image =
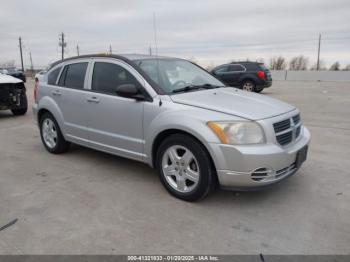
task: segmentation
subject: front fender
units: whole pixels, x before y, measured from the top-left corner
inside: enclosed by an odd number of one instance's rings
[[[182,110],[180,111],[171,112],[167,111],[162,113],[150,122],[145,130],[145,145],[144,149],[146,157],[146,161],[149,165],[153,166],[153,146],[156,139],[158,135],[165,131],[170,130],[177,130],[188,133],[198,139],[206,148],[210,154],[214,154],[209,146],[208,147],[208,142],[217,143],[221,143],[217,137],[207,125],[207,120],[201,114],[188,110]]]

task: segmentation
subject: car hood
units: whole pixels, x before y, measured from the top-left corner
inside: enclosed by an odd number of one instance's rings
[[[23,81],[17,78],[13,77],[9,75],[1,74],[0,72],[0,84],[11,83],[19,83],[23,82]]]
[[[223,88],[176,94],[170,96],[173,102],[176,103],[193,106],[206,109],[224,113],[240,117],[251,120],[258,120],[272,117],[286,113],[296,109],[295,107],[283,102],[264,95],[244,91],[234,88],[228,88]]]

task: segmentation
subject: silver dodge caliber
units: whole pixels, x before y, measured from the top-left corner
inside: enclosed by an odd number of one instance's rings
[[[194,201],[205,196],[217,184],[224,188],[239,190],[249,190],[262,188],[280,181],[294,174],[306,159],[310,135],[309,131],[303,126],[299,110],[293,106],[269,97],[228,87],[198,66],[183,59],[137,55],[88,55],[68,59],[54,63],[34,90],[35,102],[33,110],[39,125],[42,142],[48,151],[55,154],[62,153],[68,150],[70,143],[74,143],[109,153],[147,163],[158,171],[161,182],[171,194],[183,200]]]

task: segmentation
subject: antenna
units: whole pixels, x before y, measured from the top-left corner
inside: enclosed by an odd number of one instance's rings
[[[153,25],[154,33],[155,49],[155,53],[157,57],[158,55],[158,49],[157,38],[157,34],[156,19],[156,15],[154,11],[153,16]]]

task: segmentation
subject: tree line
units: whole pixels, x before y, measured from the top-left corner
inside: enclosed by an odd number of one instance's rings
[[[283,57],[281,56],[276,56],[271,58],[270,61],[269,68],[272,70],[317,70],[317,63],[314,64],[309,67],[309,59],[303,55],[299,55],[301,56],[294,57],[288,61]],[[341,70],[346,71],[350,71],[350,64],[346,65],[347,66],[342,67],[338,61],[334,62],[328,69],[325,65],[325,61],[321,60],[319,62],[319,70],[339,71]]]

